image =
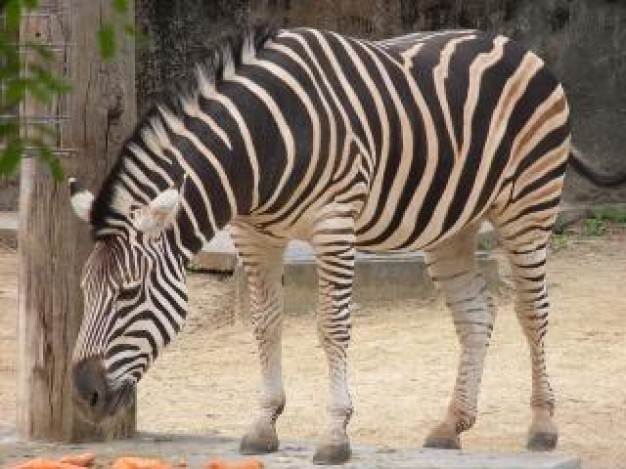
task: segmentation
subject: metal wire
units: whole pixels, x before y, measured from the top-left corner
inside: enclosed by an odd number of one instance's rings
[[[41,116],[29,115],[28,116],[21,114],[19,118],[22,124],[26,125],[45,124],[59,123],[60,122],[69,120],[69,115],[54,115],[56,116],[48,115]],[[7,122],[13,120],[18,120],[18,117],[18,116],[10,114],[6,114],[4,115],[0,115],[0,122]]]
[[[68,156],[79,152],[82,150],[75,148],[68,148],[54,147],[52,148],[48,147],[49,151],[55,156],[59,157]],[[24,146],[23,149],[24,157],[26,158],[35,157],[38,152],[40,151],[40,147],[30,146]],[[0,151],[2,151],[7,147],[3,145],[0,145]]]
[[[43,140],[47,142],[47,148],[54,156],[61,157],[76,153],[80,149],[70,148],[63,148],[58,145],[59,138],[51,139],[41,132],[36,126],[46,126],[59,132],[64,125],[68,125],[70,118],[68,111],[71,105],[71,93],[55,96],[51,103],[42,107],[41,112],[33,115],[26,115],[23,105],[18,115],[0,114],[0,121],[19,120],[22,132],[27,137],[32,137],[38,132]],[[70,75],[70,52],[72,48],[76,47],[76,43],[61,41],[37,41],[37,45],[45,46],[47,50],[56,55],[52,62],[59,71],[60,78],[67,79]],[[67,23],[70,11],[67,6],[59,8],[41,1],[42,5],[36,11],[23,14],[23,21],[32,18],[50,24],[54,21],[61,23]],[[20,40],[17,45],[21,56],[33,50],[33,44],[29,44]],[[30,157],[35,156],[39,149],[34,146],[25,146],[24,151],[24,157]],[[0,21],[4,22],[5,17],[0,14]]]

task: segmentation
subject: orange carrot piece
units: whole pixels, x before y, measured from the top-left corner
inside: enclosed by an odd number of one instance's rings
[[[154,459],[135,457],[119,457],[114,463],[111,469],[171,469],[170,465],[158,459]]]
[[[229,461],[218,459],[213,460],[208,462],[204,469],[263,469],[264,467],[263,462],[255,458],[251,458],[246,460],[236,461]]]
[[[60,460],[61,463],[67,463],[82,467],[88,467],[94,464],[95,460],[95,455],[90,452],[78,455],[69,455],[63,456]]]
[[[47,467],[56,467],[57,462],[48,459],[36,458],[38,459],[33,459],[19,464],[14,466],[13,469],[44,469]]]
[[[227,462],[222,460],[211,460],[205,465],[204,469],[225,469]]]
[[[84,469],[84,467],[68,463],[61,462],[53,460],[41,458],[36,458],[17,465],[12,468],[15,469]]]
[[[234,469],[264,469],[264,465],[262,461],[254,458],[249,458],[251,459],[244,460],[240,462],[239,463]]]

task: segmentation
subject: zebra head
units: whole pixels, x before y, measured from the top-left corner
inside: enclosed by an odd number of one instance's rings
[[[185,278],[184,259],[178,252],[168,227],[173,222],[180,203],[182,189],[166,189],[143,207],[135,208],[124,216],[117,216],[111,228],[96,232],[92,212],[95,196],[81,188],[75,180],[70,180],[71,202],[77,215],[94,226],[95,245],[84,267],[81,284],[84,300],[84,315],[74,351],[71,372],[75,400],[87,419],[97,422],[113,417],[119,410],[131,403],[135,386],[163,348],[181,328],[187,311],[187,291]]]

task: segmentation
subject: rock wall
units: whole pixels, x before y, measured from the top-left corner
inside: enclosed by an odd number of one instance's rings
[[[331,29],[354,35],[378,38],[415,30],[429,30],[462,27],[498,31],[520,41],[543,57],[565,86],[571,105],[574,142],[598,168],[611,173],[626,172],[626,0],[312,0],[137,0],[138,24],[146,39],[139,44],[137,66],[139,110],[145,109],[160,92],[182,79],[202,55],[204,50],[223,36],[239,29],[250,21],[269,20],[283,27],[302,25]],[[573,174],[568,177],[566,198],[571,201],[603,202],[626,201],[626,188],[610,191],[598,189]]]
[[[220,41],[223,37],[242,29],[247,24],[249,17],[248,0],[138,0],[136,4],[136,17],[137,27],[143,34],[137,45],[136,65],[137,69],[137,85],[138,115],[142,115],[148,107],[162,92],[167,91],[185,79],[196,63],[202,61],[207,49]]]

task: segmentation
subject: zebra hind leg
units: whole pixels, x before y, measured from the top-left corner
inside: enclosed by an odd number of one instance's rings
[[[531,213],[528,217],[518,218],[510,223],[496,221],[494,225],[498,231],[503,245],[507,252],[510,263],[516,289],[515,309],[517,317],[526,337],[530,351],[532,375],[532,392],[531,396],[532,422],[528,431],[527,448],[534,451],[543,451],[555,449],[558,438],[558,430],[552,419],[554,410],[554,395],[549,380],[546,368],[545,339],[548,327],[548,312],[549,304],[546,283],[546,260],[549,237],[556,218],[555,213],[537,214]]]
[[[477,411],[477,400],[483,369],[484,362],[495,318],[495,307],[485,281],[477,268],[475,253],[475,242],[478,224],[467,228],[430,250],[426,251],[426,259],[431,277],[442,292],[451,311],[461,348],[459,367],[455,386],[445,419],[430,432],[425,441],[425,447],[447,449],[460,449],[460,433],[469,429],[475,422]]]
[[[250,310],[252,325],[258,348],[261,370],[261,385],[258,416],[242,439],[239,450],[243,454],[262,454],[277,451],[279,443],[275,427],[276,421],[283,410],[285,403],[285,396],[282,378],[282,359],[281,352],[283,295],[282,288],[283,254],[286,243],[262,236],[241,224],[233,224],[231,234],[242,261],[247,278],[250,297]]]
[[[319,286],[319,300],[317,316],[319,339],[327,358],[329,367],[329,394],[328,413],[329,419],[328,428],[322,437],[313,460],[314,464],[340,464],[349,460],[351,456],[350,442],[346,431],[353,409],[347,385],[347,349],[350,338],[350,312],[352,293],[355,252],[355,239],[353,221],[349,215],[341,218],[324,219],[317,224],[311,242],[315,251]]]

